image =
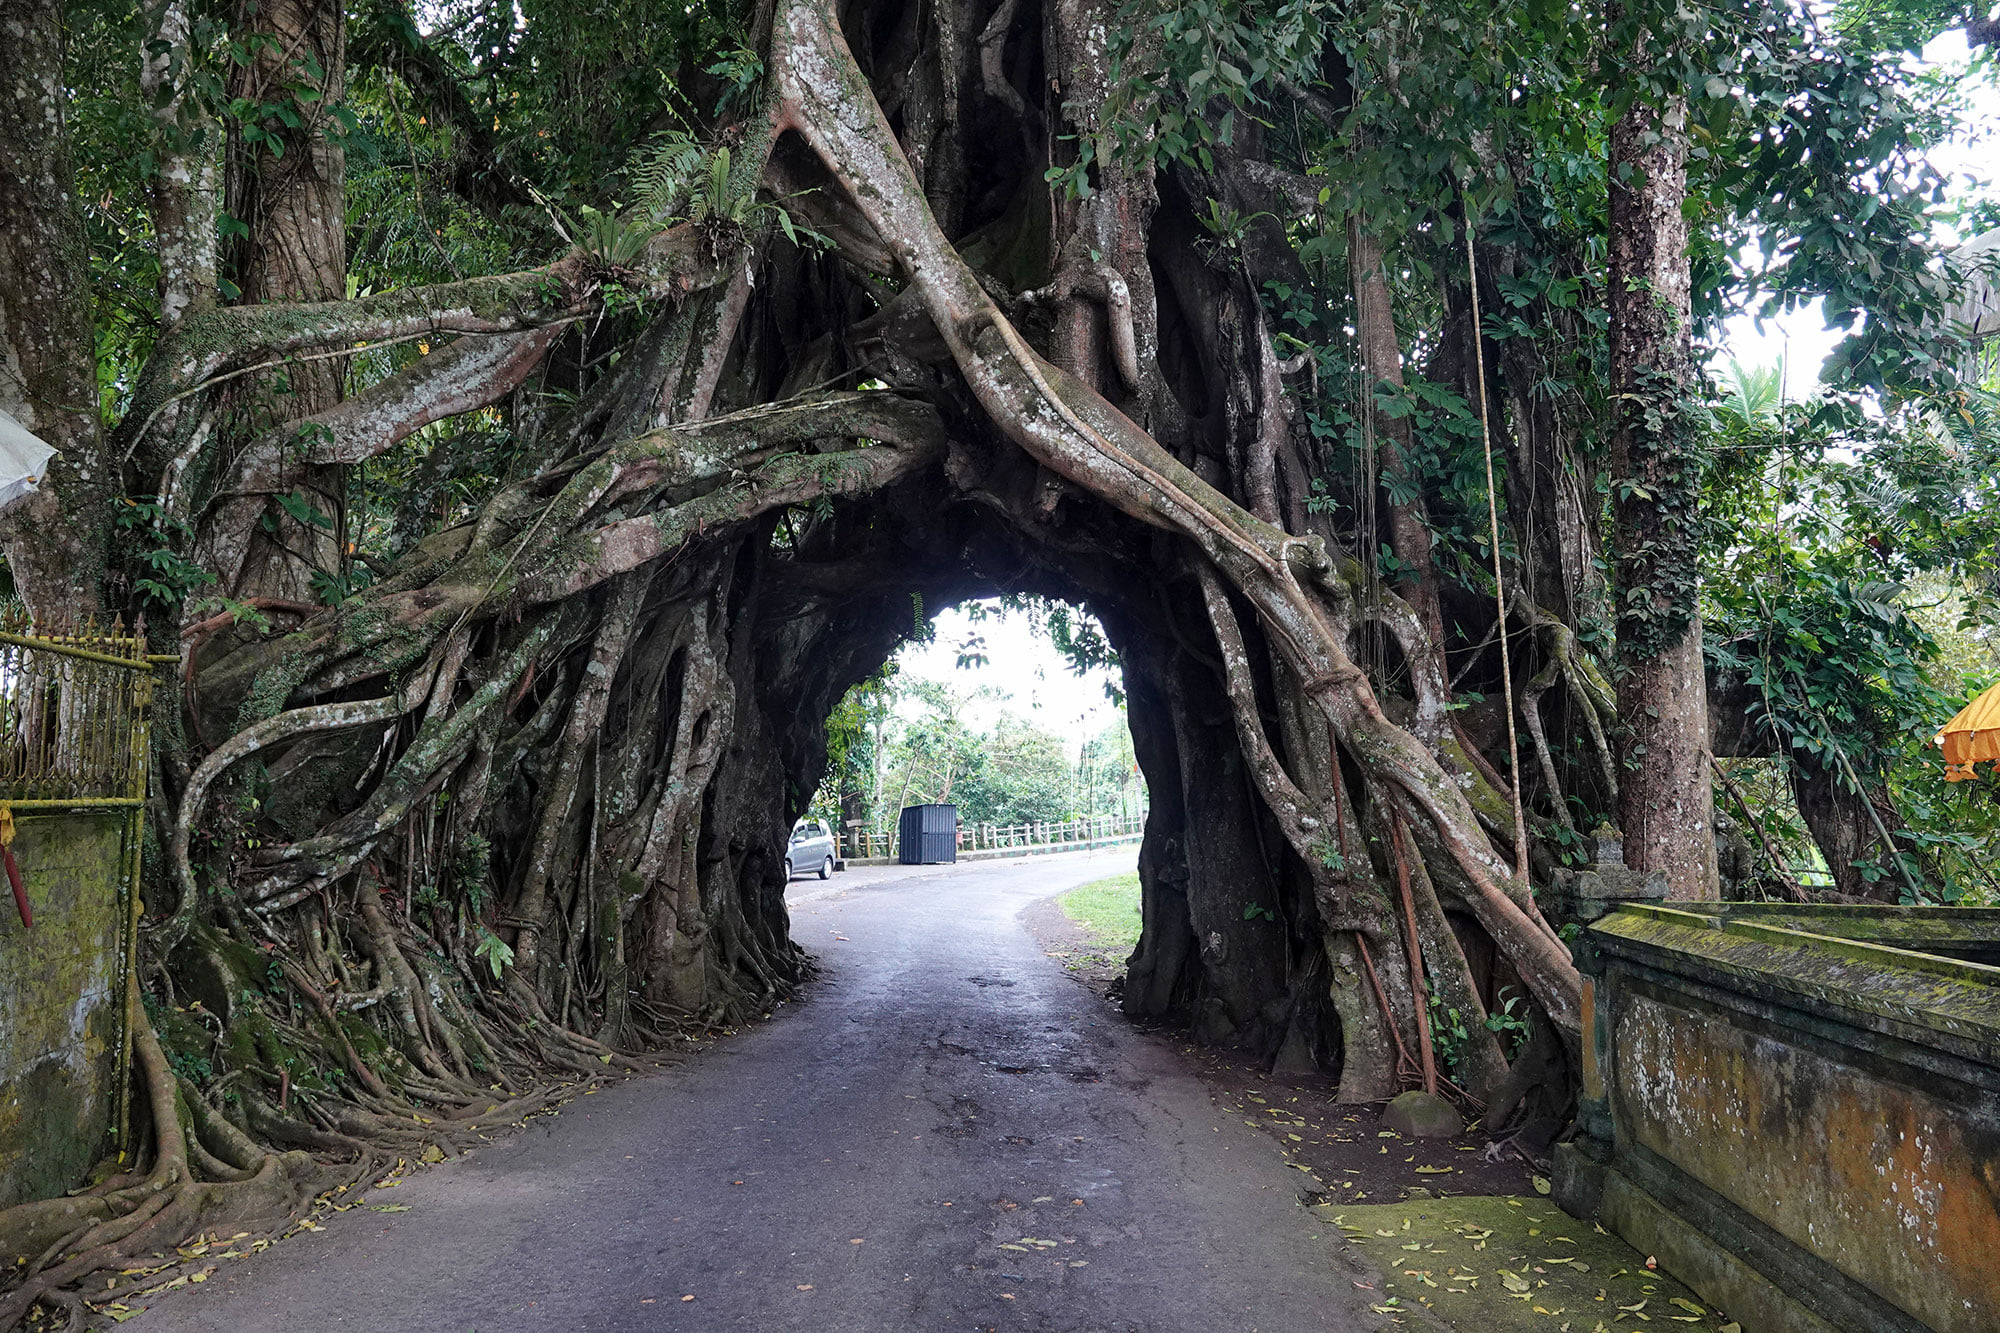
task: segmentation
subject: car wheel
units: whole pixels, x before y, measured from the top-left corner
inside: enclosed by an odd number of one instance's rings
[[[834,858],[828,855],[823,862],[818,873],[819,879],[823,881],[829,879],[834,867]]]
[[[793,876],[793,866],[790,859],[786,858],[784,862],[784,871],[786,880],[789,881]]]

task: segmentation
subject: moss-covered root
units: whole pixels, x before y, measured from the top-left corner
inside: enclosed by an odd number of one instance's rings
[[[89,1192],[0,1211],[0,1248],[16,1285],[0,1297],[0,1329],[11,1328],[39,1304],[78,1325],[84,1293],[103,1275],[139,1263],[156,1265],[192,1236],[210,1233],[263,1235],[283,1230],[326,1191],[369,1184],[394,1169],[399,1159],[469,1147],[607,1076],[607,1065],[635,1070],[649,1067],[576,1034],[545,1026],[536,1035],[548,1045],[536,1052],[543,1067],[567,1067],[583,1080],[541,1085],[520,1096],[497,1097],[457,1079],[429,1079],[403,1059],[408,1084],[422,1083],[437,1100],[419,1104],[357,1086],[347,1101],[316,1099],[311,1113],[317,1125],[277,1105],[250,1079],[237,1084],[243,1126],[213,1108],[192,1083],[174,1074],[154,1027],[135,1015],[136,1066],[155,1146],[152,1166],[143,1177],[113,1177]],[[274,1035],[244,1037],[246,1072],[254,1073]],[[148,1281],[169,1280],[174,1270],[153,1267]],[[245,1016],[229,1028],[270,1028]]]
[[[9,1238],[10,1256],[20,1260],[21,1284],[0,1297],[0,1328],[13,1327],[44,1295],[85,1281],[98,1272],[127,1265],[134,1257],[168,1249],[185,1236],[225,1221],[235,1230],[272,1230],[297,1213],[310,1198],[317,1165],[303,1154],[259,1154],[253,1169],[226,1167],[233,1180],[201,1181],[191,1169],[190,1140],[182,1117],[190,1113],[153,1029],[142,1021],[135,1023],[135,1054],[157,1145],[154,1167],[142,1183],[102,1198],[103,1207],[82,1210],[90,1218],[77,1228],[48,1237],[60,1220],[55,1211],[30,1205],[0,1215],[0,1234]],[[44,1242],[40,1250],[29,1256],[23,1243]],[[73,1310],[73,1300],[58,1298],[57,1307]]]

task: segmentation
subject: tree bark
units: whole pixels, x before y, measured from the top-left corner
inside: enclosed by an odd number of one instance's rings
[[[1437,574],[1432,555],[1432,538],[1424,519],[1423,482],[1412,464],[1414,447],[1409,416],[1383,412],[1376,398],[1384,385],[1392,395],[1404,389],[1402,358],[1380,243],[1368,227],[1366,217],[1351,215],[1347,227],[1355,306],[1356,334],[1366,397],[1361,409],[1374,439],[1382,486],[1388,495],[1390,549],[1406,571],[1396,592],[1411,604],[1431,645],[1432,669],[1441,670],[1445,640]],[[1372,550],[1363,556],[1372,562]]]
[[[1691,350],[1691,283],[1686,206],[1686,97],[1670,92],[1653,101],[1640,92],[1613,124],[1610,145],[1610,360],[1616,415],[1611,458],[1618,624],[1617,689],[1623,738],[1619,809],[1627,862],[1641,872],[1662,871],[1674,898],[1712,897],[1717,883],[1700,610],[1698,557],[1702,438]],[[1643,70],[1651,67],[1650,47],[1657,37],[1641,28],[1628,56]]]
[[[161,322],[164,327],[178,322],[191,308],[215,301],[218,266],[218,196],[219,126],[189,97],[194,65],[186,0],[161,0],[151,12],[149,46],[141,67],[140,86],[150,102],[155,126],[157,167],[150,185],[152,218],[160,265]]]
[[[0,408],[58,451],[38,489],[0,514],[0,532],[17,593],[37,618],[98,610],[118,480],[102,449],[87,246],[74,178],[66,121],[60,5],[53,0],[0,0],[0,42],[8,51],[0,76]]]
[[[252,112],[249,124],[278,142],[246,143],[240,127],[233,139],[228,188],[228,211],[248,229],[230,265],[243,305],[337,300],[346,295],[345,153],[330,111],[345,95],[345,6],[338,0],[265,0],[254,9],[247,36],[256,42],[252,59],[232,69],[230,97],[254,104],[288,104],[303,123],[295,128]],[[232,597],[267,596],[302,601],[318,600],[313,577],[335,574],[342,564],[346,468],[295,460],[260,480],[266,493],[246,523],[241,506],[223,509],[232,527],[208,534],[209,560],[227,580],[221,590]],[[245,440],[333,408],[343,398],[344,358],[297,362],[227,389],[236,422],[230,432]],[[324,522],[301,521],[277,501],[295,495],[324,516]]]

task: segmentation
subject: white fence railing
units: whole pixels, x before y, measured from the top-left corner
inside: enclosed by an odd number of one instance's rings
[[[956,843],[960,853],[1016,849],[1027,851],[1062,846],[1082,848],[1139,837],[1143,832],[1146,813],[1126,816],[1100,816],[1070,820],[1003,825],[984,823],[960,825]],[[899,852],[897,831],[894,827],[878,829],[861,827],[842,830],[838,840],[843,858],[895,857]]]

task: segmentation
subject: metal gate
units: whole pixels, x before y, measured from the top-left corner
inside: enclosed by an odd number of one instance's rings
[[[0,912],[18,915],[28,930],[33,909],[11,851],[17,815],[104,811],[122,815],[122,840],[116,889],[120,928],[120,1012],[114,1129],[121,1152],[126,1148],[130,1122],[132,1039],[130,1020],[136,971],[139,895],[153,678],[142,621],[128,628],[123,621],[32,622],[18,612],[0,618],[0,858],[4,859],[12,897],[0,896]]]

